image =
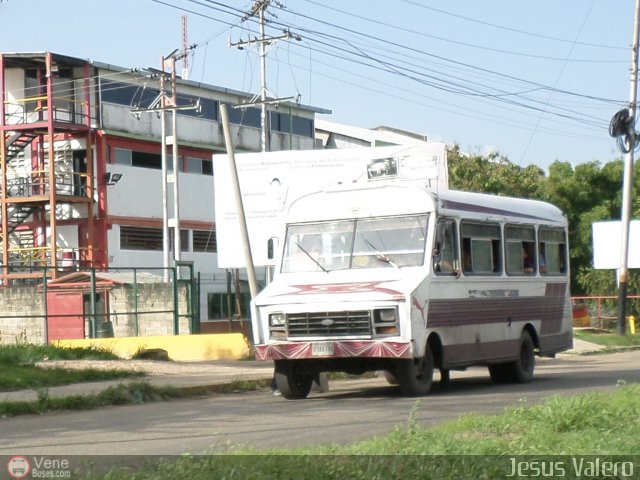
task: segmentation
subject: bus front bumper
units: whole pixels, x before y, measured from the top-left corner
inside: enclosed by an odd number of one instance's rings
[[[411,342],[401,342],[378,340],[327,340],[322,341],[282,342],[268,344],[256,345],[256,360],[306,359],[343,358],[379,358],[408,359],[413,358]]]

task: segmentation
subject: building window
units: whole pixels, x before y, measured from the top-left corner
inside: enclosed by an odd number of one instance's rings
[[[201,98],[188,95],[179,95],[177,99],[178,106],[188,106],[192,105],[195,106],[199,101],[200,107],[199,111],[195,109],[181,110],[177,111],[178,115],[194,117],[217,121],[218,120],[219,102],[215,100],[205,98]]]
[[[101,102],[110,103],[132,107],[149,107],[159,93],[158,90],[144,88],[141,86],[137,85],[111,81],[101,78],[100,84]]]
[[[211,231],[193,230],[193,251],[196,252],[217,253],[217,245],[216,232],[212,229]]]
[[[120,226],[120,248],[123,250],[140,250],[163,251],[163,236],[161,227],[160,228],[125,226]]]
[[[197,158],[187,157],[185,160],[185,172],[190,173],[202,174],[202,160]]]
[[[132,151],[132,166],[137,167],[157,169],[161,169],[161,155],[158,153],[150,153],[144,152]]]
[[[132,164],[132,151],[129,149],[118,148],[114,148],[114,155],[113,160],[115,164],[119,164],[131,166]]]
[[[257,108],[248,107],[243,109],[232,108],[228,108],[229,122],[234,124],[259,128],[261,127],[261,110]]]
[[[205,175],[213,176],[213,165],[211,160],[202,160],[202,174]]]
[[[189,252],[189,230],[180,229],[180,252]],[[169,231],[169,247],[170,251],[174,252],[174,228],[170,226]]]
[[[242,293],[240,296],[240,314],[238,315],[237,309],[238,307],[235,293],[225,294],[227,293],[207,293],[207,301],[208,319],[215,320],[237,318],[244,318],[250,314],[250,294],[246,293]]]
[[[301,117],[287,113],[275,112],[271,112],[271,126],[272,130],[284,133],[288,133],[313,138],[314,136],[313,120],[311,119]]]
[[[101,80],[101,100],[105,103],[109,103],[131,107],[145,108],[150,106],[159,94],[159,90],[145,88],[139,85],[130,84],[102,79]],[[177,96],[177,106],[194,106],[199,102],[200,106],[200,110],[178,110],[177,115],[196,117],[212,120],[218,120],[219,102],[216,100],[183,94]]]

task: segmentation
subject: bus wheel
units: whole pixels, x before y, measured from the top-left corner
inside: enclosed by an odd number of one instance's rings
[[[395,374],[394,373],[387,370],[386,370],[382,372],[382,373],[387,382],[391,385],[398,385],[398,381]]]
[[[514,382],[519,383],[526,383],[531,381],[533,377],[535,366],[535,354],[533,341],[529,332],[523,331],[520,340],[520,345],[519,354],[517,360],[511,364],[512,377]]]
[[[301,371],[294,361],[279,360],[275,362],[275,379],[278,388],[284,398],[294,400],[299,399],[303,399],[307,397],[311,389],[313,381],[313,375]]]
[[[518,355],[517,359],[513,362],[490,365],[489,370],[491,378],[494,383],[504,383],[508,382],[519,383],[526,383],[532,380],[535,367],[535,354],[533,341],[530,334],[527,331],[523,331],[520,340]]]
[[[399,360],[396,366],[396,377],[401,391],[404,395],[413,396],[425,395],[430,391],[433,380],[434,365],[433,354],[427,345],[423,357],[405,360]]]

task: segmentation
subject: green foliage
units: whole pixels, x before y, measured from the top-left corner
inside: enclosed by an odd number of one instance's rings
[[[181,398],[185,396],[180,390],[168,387],[158,388],[144,382],[135,382],[137,383],[123,384],[109,388],[96,395],[73,395],[62,397],[52,397],[46,389],[38,389],[38,398],[34,401],[10,401],[0,402],[0,416],[13,416],[29,414],[39,414],[50,411],[71,410],[86,410],[106,406],[133,404],[141,404],[145,402]]]
[[[498,153],[494,153],[487,156],[482,156],[478,154],[466,155],[461,153],[458,146],[453,146],[448,150],[447,159],[449,170],[449,182],[452,189],[526,198],[539,198],[544,176],[544,171],[538,167],[533,165],[524,168],[511,163],[508,158]]]
[[[636,329],[639,333],[635,335],[627,335],[623,336],[613,333],[604,331],[574,330],[574,337],[588,342],[611,347],[621,347],[640,346],[640,329]],[[611,350],[607,349],[606,351],[610,352]]]
[[[34,389],[85,382],[101,381],[144,376],[143,372],[130,371],[122,369],[101,370],[95,369],[70,370],[62,368],[43,368],[32,365],[5,365],[0,370],[0,391],[12,391],[28,389]]]
[[[16,365],[24,363],[32,363],[45,360],[74,360],[78,359],[99,360],[117,360],[120,358],[108,350],[88,347],[63,348],[50,345],[38,345],[23,343],[13,345],[0,346],[0,365],[7,365],[11,364]]]
[[[83,382],[100,381],[143,376],[143,372],[130,371],[123,369],[97,370],[93,369],[71,370],[57,367],[43,368],[36,366],[35,362],[46,360],[107,359],[118,359],[111,352],[89,348],[77,348],[69,349],[51,346],[35,345],[23,343],[19,344],[0,347],[0,391],[11,391],[25,389],[37,389]]]

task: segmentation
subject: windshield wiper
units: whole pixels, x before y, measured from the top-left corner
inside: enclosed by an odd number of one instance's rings
[[[399,268],[397,264],[396,264],[391,260],[387,254],[385,254],[380,250],[372,243],[368,240],[366,238],[362,237],[363,241],[377,253],[376,259],[379,261],[382,261],[388,264],[397,269]]]
[[[330,272],[329,271],[329,270],[319,263],[319,261],[310,254],[305,248],[301,246],[299,242],[295,242],[296,246],[310,259],[321,269],[326,273]]]
[[[388,264],[397,269],[399,269],[399,266],[390,259],[387,255],[383,254],[379,254],[376,258],[378,261],[382,261]]]

